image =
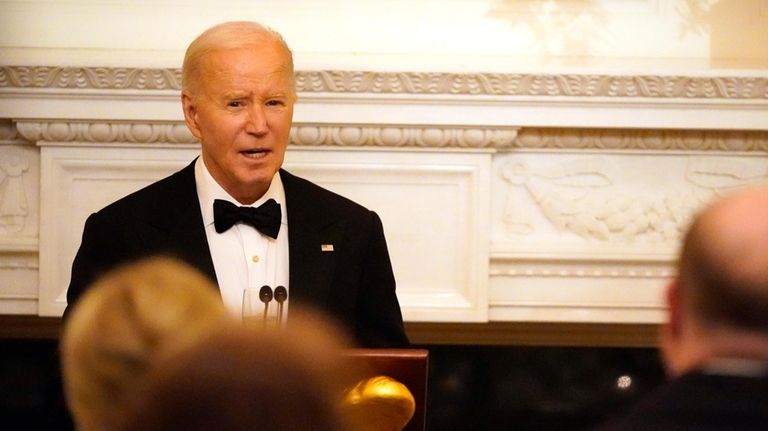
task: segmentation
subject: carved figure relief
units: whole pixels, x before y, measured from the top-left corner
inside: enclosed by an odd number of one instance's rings
[[[687,162],[684,175],[688,185],[677,190],[645,195],[623,193],[616,186],[621,174],[602,157],[593,158],[569,160],[555,165],[532,168],[523,162],[510,162],[502,166],[501,175],[511,186],[502,218],[509,235],[531,235],[536,230],[531,215],[521,211],[521,199],[530,199],[556,229],[573,233],[590,240],[627,243],[642,240],[648,242],[676,242],[686,228],[694,212],[714,196],[768,177],[765,163],[758,165],[740,160],[705,157],[694,158]]]
[[[28,214],[27,200],[23,180],[23,175],[29,168],[29,161],[13,150],[0,151],[0,225],[8,232],[14,233],[22,231]]]

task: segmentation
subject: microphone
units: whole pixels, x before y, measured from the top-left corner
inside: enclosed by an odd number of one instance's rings
[[[273,291],[267,284],[261,287],[259,294],[259,298],[264,304],[263,321],[263,325],[266,327],[269,306],[269,302],[271,302],[273,298]]]
[[[284,286],[280,285],[275,288],[274,293],[274,298],[278,304],[277,307],[278,314],[277,318],[277,322],[278,328],[282,326],[281,325],[283,314],[283,303],[287,300],[288,296],[287,290]]]

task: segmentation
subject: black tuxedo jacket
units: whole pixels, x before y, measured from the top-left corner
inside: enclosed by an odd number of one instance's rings
[[[699,371],[693,371],[670,381],[645,398],[625,416],[601,427],[599,431],[637,431],[644,430],[687,431],[755,431],[768,429],[768,376],[756,377],[705,374]]]
[[[289,284],[292,304],[310,306],[327,313],[348,329],[361,347],[405,347],[408,343],[395,290],[395,282],[380,219],[375,213],[347,199],[282,170],[280,174],[284,185],[289,233]],[[121,199],[90,216],[86,222],[81,245],[73,264],[71,281],[67,294],[68,310],[97,276],[120,264],[150,255],[165,255],[179,258],[197,268],[216,282],[216,276],[206,237],[196,189],[193,162],[182,170]],[[321,244],[333,244],[333,251],[321,251]]]

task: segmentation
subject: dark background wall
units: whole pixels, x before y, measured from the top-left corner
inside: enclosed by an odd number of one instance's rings
[[[427,414],[429,429],[434,431],[451,430],[574,430],[589,429],[613,416],[623,413],[631,404],[664,381],[664,373],[654,348],[625,348],[481,346],[424,346],[430,349],[430,370]],[[625,384],[628,377],[632,383],[627,387],[620,387],[619,380]]]
[[[604,347],[545,347],[511,346],[419,345],[430,350],[427,416],[428,429],[432,431],[471,430],[578,430],[587,429],[623,411],[640,397],[660,384],[665,378],[655,348]],[[57,342],[51,339],[0,339],[0,414],[6,430],[41,429],[50,417],[45,407],[45,392],[50,382],[47,377]],[[626,376],[633,382],[626,388],[621,388],[618,381],[626,382]]]

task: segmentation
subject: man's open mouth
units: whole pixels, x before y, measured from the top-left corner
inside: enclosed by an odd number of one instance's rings
[[[267,150],[261,149],[254,149],[250,150],[242,151],[241,153],[250,158],[254,158],[254,159],[263,157],[267,154]]]

